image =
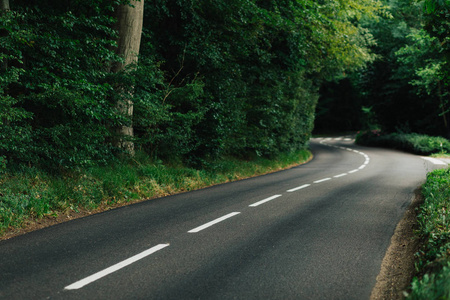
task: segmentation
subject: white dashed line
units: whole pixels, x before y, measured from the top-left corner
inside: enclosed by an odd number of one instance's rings
[[[319,183],[333,179],[331,178],[323,178],[325,179],[321,179],[313,182],[314,183]]]
[[[160,244],[149,249],[127,259],[112,266],[94,274],[72,284],[65,287],[65,290],[70,290],[79,289],[97,280],[110,274],[123,268],[156,252],[170,245],[168,244]]]
[[[274,196],[267,198],[258,202],[254,203],[248,206],[251,207],[256,207],[262,204],[277,198],[283,196],[281,195],[274,195]]]
[[[305,184],[303,185],[286,191],[288,192],[292,192],[305,188],[310,186],[310,184]]]
[[[196,233],[205,229],[209,227],[225,220],[234,216],[238,214],[240,214],[240,212],[234,212],[232,213],[231,213],[216,219],[212,221],[200,226],[188,231],[188,233]]]
[[[359,169],[354,169],[356,170],[352,170],[347,173],[354,173],[359,171]]]
[[[338,178],[348,175],[347,173],[343,173],[338,175],[333,176],[334,178]]]

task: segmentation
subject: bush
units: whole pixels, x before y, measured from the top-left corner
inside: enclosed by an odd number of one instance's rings
[[[450,208],[450,169],[439,169],[428,174],[426,182],[423,187],[423,193],[425,200],[419,209],[418,218],[419,229],[417,233],[419,237],[423,242],[421,247],[417,255],[417,261],[416,265],[419,275],[413,279],[409,296],[410,299],[449,299],[450,295],[450,220],[448,217],[448,212]]]
[[[356,138],[356,143],[363,145],[370,146],[387,147],[405,151],[421,155],[428,155],[438,153],[450,153],[450,141],[442,137],[433,137],[425,135],[412,133],[408,134],[399,133],[383,134],[379,131],[369,131],[367,132],[359,133]]]

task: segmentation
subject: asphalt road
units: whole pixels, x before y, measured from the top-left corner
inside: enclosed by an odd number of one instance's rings
[[[427,172],[440,166],[416,156],[392,150],[369,148],[354,145],[351,139],[313,139],[310,144],[315,158],[307,164],[284,171],[201,190],[153,200],[65,223],[0,242],[0,299],[368,299],[380,269],[381,263],[395,228],[412,198],[414,190],[424,181]]]

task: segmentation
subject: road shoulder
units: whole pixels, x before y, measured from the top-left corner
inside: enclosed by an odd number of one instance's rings
[[[418,239],[414,238],[414,232],[417,226],[416,209],[423,201],[420,188],[417,189],[410,205],[396,228],[389,247],[383,260],[380,273],[377,277],[377,281],[370,298],[371,300],[388,299],[404,299],[403,293],[409,286],[415,271],[414,260],[414,255],[418,250],[420,243]]]

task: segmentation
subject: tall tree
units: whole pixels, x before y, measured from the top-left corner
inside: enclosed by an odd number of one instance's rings
[[[1,13],[2,13],[6,12],[10,10],[10,7],[9,0],[1,0],[0,5],[0,9]],[[7,60],[5,57],[2,62],[1,68],[3,72],[4,71],[5,71],[7,67]],[[7,31],[2,31],[4,30],[0,31],[0,36],[4,36],[8,34]]]
[[[0,5],[1,5],[0,9],[4,11],[7,10],[9,10],[10,9],[9,0],[1,0]]]
[[[141,39],[143,22],[144,0],[131,1],[129,4],[123,4],[118,7],[117,12],[117,26],[119,37],[117,43],[117,48],[116,52],[123,60],[114,64],[112,68],[112,72],[117,72],[126,71],[127,66],[132,66],[136,64],[138,60],[139,51]],[[120,114],[125,118],[127,122],[118,126],[116,133],[119,135],[116,145],[134,155],[134,145],[132,139],[134,135],[132,123],[133,111],[132,93],[125,93],[124,97],[117,102],[117,108]]]

